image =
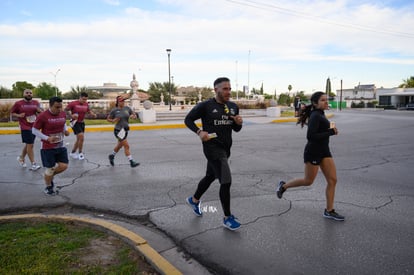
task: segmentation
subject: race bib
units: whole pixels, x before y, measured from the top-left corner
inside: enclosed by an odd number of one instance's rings
[[[49,136],[53,138],[53,142],[51,143],[58,143],[63,141],[64,134],[62,133],[64,132],[59,132],[61,133],[49,134],[51,135]]]
[[[126,132],[123,127],[118,133],[118,135],[117,135],[119,139],[124,139],[126,134]]]
[[[36,120],[36,115],[30,115],[32,116],[27,116],[26,118],[27,122],[32,123],[34,123]]]

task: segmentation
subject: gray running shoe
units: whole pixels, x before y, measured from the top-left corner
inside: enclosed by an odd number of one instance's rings
[[[111,166],[114,166],[114,160],[115,156],[111,154],[111,155],[108,156],[109,160]]]
[[[53,191],[53,186],[49,186],[45,188],[44,193],[48,195],[53,196],[56,194],[54,190]]]
[[[135,160],[130,160],[130,165],[131,167],[135,167],[140,165],[140,163],[133,161]]]
[[[285,184],[287,184],[283,181],[280,181],[276,190],[277,194],[277,196],[280,200],[282,198],[283,194],[286,190],[283,186]]]
[[[331,211],[327,211],[325,208],[324,212],[323,217],[331,219],[338,221],[344,221],[345,219],[345,217],[339,214],[333,209]]]

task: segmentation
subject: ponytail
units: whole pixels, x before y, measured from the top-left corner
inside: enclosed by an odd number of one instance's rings
[[[299,114],[298,120],[296,124],[301,124],[302,129],[305,125],[307,125],[308,118],[310,117],[310,114],[313,108],[313,106],[311,103],[310,105],[306,105],[304,109],[300,109]]]
[[[317,105],[320,98],[320,97],[325,94],[322,92],[316,92],[310,97],[311,104],[307,105],[306,106],[303,110],[300,110],[298,119],[297,124],[301,124],[302,129],[304,125],[307,125],[307,122],[310,116],[311,112],[314,108],[314,104]]]

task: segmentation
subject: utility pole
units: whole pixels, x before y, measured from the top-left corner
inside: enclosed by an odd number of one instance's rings
[[[249,49],[248,54],[248,76],[247,91],[247,95],[248,93],[247,97],[249,100],[250,90],[250,55],[251,51]]]
[[[171,103],[171,81],[170,64],[170,57],[171,49],[166,49],[168,56],[168,67],[169,83],[168,81],[169,85],[169,108],[170,112],[172,110]]]
[[[55,73],[51,72],[50,72],[54,77],[54,81],[55,91],[55,95],[57,98],[57,90],[56,81],[56,77],[58,73],[60,70],[59,68]]]
[[[339,101],[340,108],[339,108],[341,112],[342,108],[342,86],[343,82],[341,78],[340,85],[340,103]]]

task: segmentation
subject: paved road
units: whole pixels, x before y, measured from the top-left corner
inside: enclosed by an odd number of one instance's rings
[[[212,273],[227,274],[414,274],[414,169],[414,146],[412,137],[414,133],[414,112],[366,112],[344,111],[333,115],[340,134],[330,140],[338,171],[338,182],[336,198],[336,210],[347,217],[345,223],[326,220],[322,216],[325,203],[324,194],[325,182],[320,174],[312,186],[287,191],[282,200],[277,199],[275,192],[276,181],[302,176],[303,170],[302,156],[306,131],[293,123],[275,124],[248,121],[240,133],[235,134],[231,165],[233,174],[232,197],[233,213],[242,221],[242,228],[234,233],[221,227],[222,214],[218,197],[218,184],[214,184],[202,199],[205,215],[201,218],[194,216],[184,202],[184,198],[192,194],[198,181],[204,173],[206,163],[197,137],[186,129],[135,131],[128,136],[133,154],[142,164],[137,169],[130,168],[125,157],[117,155],[115,168],[108,165],[107,156],[115,143],[110,132],[86,133],[86,161],[71,161],[69,170],[57,177],[56,184],[62,187],[59,197],[46,197],[43,193],[42,171],[31,172],[17,167],[16,159],[21,147],[19,135],[0,136],[1,159],[0,208],[3,213],[19,210],[36,211],[59,207],[60,211],[77,212],[84,209],[102,216],[130,218],[122,222],[131,228],[130,220],[142,222],[136,228],[164,257],[179,265],[176,252],[182,250],[191,256],[187,262],[200,262]],[[183,267],[185,274],[207,272],[198,270],[191,272],[192,264]],[[161,229],[168,237],[154,237]],[[75,137],[71,136],[66,140],[72,144]]]

